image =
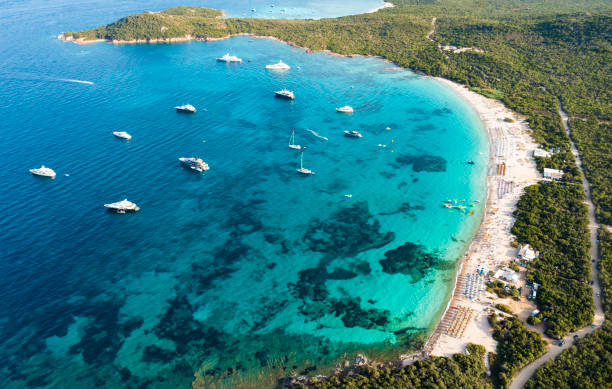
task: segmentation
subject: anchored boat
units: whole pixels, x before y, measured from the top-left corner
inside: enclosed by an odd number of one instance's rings
[[[136,212],[140,210],[140,209],[135,203],[131,202],[126,199],[123,200],[118,202],[108,204],[104,204],[104,208],[105,207],[110,211],[123,214],[127,212]]]
[[[176,111],[180,113],[195,113],[197,112],[196,108],[193,105],[187,104],[186,105],[178,106],[175,107]]]
[[[336,111],[342,113],[354,113],[354,109],[350,106],[347,105],[347,106],[336,108]]]
[[[362,138],[362,134],[357,131],[353,131],[345,130],[344,132],[345,136],[350,137],[358,138]]]
[[[298,150],[301,150],[301,145],[299,145],[295,144],[295,132],[293,131],[290,139],[289,146],[288,144],[289,148],[290,148]]]
[[[183,158],[179,158],[180,163],[184,166],[192,170],[200,172],[206,171],[210,169],[208,164],[207,164],[201,159],[196,157],[192,158],[187,158],[181,157]]]
[[[302,152],[300,160],[300,168],[295,170],[301,174],[306,175],[313,175],[315,174],[312,170],[304,168],[303,165],[303,152]]]
[[[55,178],[56,174],[53,170],[43,165],[39,168],[32,169],[28,170],[34,175],[38,176],[51,178]]]
[[[129,140],[133,137],[132,136],[126,132],[122,131],[117,131],[112,134],[116,137],[124,139]]]
[[[286,99],[292,100],[295,99],[295,96],[293,92],[286,89],[282,89],[284,90],[276,91],[274,92],[276,97]]]
[[[281,60],[276,64],[270,64],[265,66],[266,69],[271,70],[283,71],[291,69],[290,68],[290,66],[286,64]]]
[[[235,62],[242,62],[242,59],[236,56],[233,56],[228,53],[225,54],[225,55],[217,59],[218,62],[224,62],[228,63]]]

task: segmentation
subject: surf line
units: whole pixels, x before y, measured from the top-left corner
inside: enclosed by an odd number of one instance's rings
[[[317,137],[326,140],[324,141],[328,141],[328,138],[320,135],[316,132],[310,129],[307,129],[307,131],[311,132],[313,135]]]

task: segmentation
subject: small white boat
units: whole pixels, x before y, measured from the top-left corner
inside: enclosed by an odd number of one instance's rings
[[[292,135],[290,139],[289,145],[289,149],[290,148],[298,150],[301,150],[301,145],[299,145],[295,144],[295,134],[293,130]]]
[[[342,107],[336,108],[336,111],[342,113],[354,113],[354,109],[350,106],[347,105]]]
[[[117,213],[136,212],[140,210],[140,209],[136,204],[131,202],[126,199],[123,200],[118,202],[108,204],[104,204],[104,205],[108,210],[113,211]]]
[[[286,89],[282,89],[284,90],[276,91],[274,92],[276,97],[286,99],[292,100],[295,99],[295,96],[293,92]]]
[[[206,163],[201,159],[196,157],[194,158],[187,158],[181,157],[183,158],[179,158],[180,163],[186,167],[192,170],[200,172],[206,171],[210,169],[209,165]]]
[[[188,104],[184,104],[186,105],[176,106],[175,108],[177,112],[182,113],[195,113],[197,112],[196,108],[192,105]]]
[[[242,62],[242,59],[236,56],[233,56],[228,53],[225,54],[225,55],[217,59],[218,62],[224,62],[228,63],[237,62]]]
[[[362,134],[357,131],[353,131],[345,130],[344,132],[346,137],[362,138]]]
[[[300,168],[298,169],[296,169],[298,173],[306,175],[313,175],[315,174],[312,170],[304,168],[303,165],[302,161],[303,159],[303,152],[302,152],[300,160]]]
[[[133,137],[132,136],[126,132],[122,131],[117,131],[112,134],[116,137],[124,139],[129,140]]]
[[[32,169],[28,170],[34,175],[40,176],[43,177],[55,178],[56,174],[53,170],[43,165],[39,168]]]
[[[276,70],[280,71],[289,70],[290,68],[290,66],[286,64],[281,60],[276,64],[270,64],[265,66],[266,69],[271,70]]]

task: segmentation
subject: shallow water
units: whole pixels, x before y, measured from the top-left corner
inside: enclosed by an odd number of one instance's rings
[[[256,383],[260,372],[270,375],[324,371],[346,352],[398,350],[432,327],[446,304],[456,265],[480,218],[479,206],[472,217],[440,207],[444,199],[483,200],[487,143],[481,122],[468,104],[443,85],[374,58],[343,58],[306,52],[275,41],[238,37],[220,42],[117,46],[105,44],[81,46],[53,39],[56,33],[99,25],[129,13],[178,5],[172,2],[119,3],[31,1],[0,4],[0,35],[15,37],[0,41],[0,105],[2,144],[0,243],[0,380],[10,387],[105,386],[188,387],[197,372],[203,382],[221,381],[231,386],[242,380]],[[127,197],[142,208],[132,216],[106,213],[101,205]],[[200,176],[178,166],[177,157],[200,155],[212,168]],[[287,147],[291,130],[304,148],[304,165],[317,174],[302,178],[296,171],[301,155]],[[54,181],[34,178],[26,171],[45,163],[59,174]],[[267,72],[263,66],[281,59],[293,67],[286,73]],[[171,107],[188,102],[200,109],[196,115],[177,115]],[[214,59],[229,51],[245,60],[241,65],[217,63]],[[295,91],[296,101],[276,100],[271,92],[285,87]],[[335,113],[335,107],[350,104],[357,110],[352,116]],[[127,143],[111,136],[114,131],[128,131],[134,138]],[[343,137],[344,129],[357,129],[364,135],[360,140]]]

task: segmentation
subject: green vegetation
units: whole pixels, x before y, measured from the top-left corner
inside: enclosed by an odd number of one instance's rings
[[[182,38],[188,35],[197,39],[220,38],[231,34],[246,33],[275,37],[314,50],[328,50],[339,53],[382,56],[402,66],[434,76],[444,77],[465,85],[476,92],[502,100],[506,106],[524,116],[533,130],[532,137],[546,149],[554,152],[552,158],[537,158],[538,167],[560,168],[566,172],[562,183],[533,185],[519,202],[513,232],[520,243],[528,243],[540,252],[540,258],[533,262],[527,277],[541,284],[536,298],[541,314],[531,321],[546,320],[548,335],[558,337],[589,324],[593,316],[593,303],[591,298],[586,211],[580,178],[558,110],[560,103],[568,114],[573,139],[581,153],[586,176],[590,182],[598,220],[612,225],[612,91],[612,2],[602,0],[395,0],[396,7],[371,14],[313,21],[299,20],[219,19],[216,11],[190,7],[173,8],[159,13],[145,13],[125,18],[107,26],[64,35],[75,38],[117,40]],[[465,357],[433,358],[399,370],[365,368],[354,376],[339,377],[313,387],[489,387],[481,372],[481,360],[472,355]],[[531,387],[601,387],[610,382],[609,329],[608,325],[580,342],[552,364],[547,364],[530,383]],[[492,320],[499,343],[497,356],[492,358],[495,384],[504,388],[519,368],[543,352],[541,340],[524,328],[518,319],[510,318],[500,322]],[[612,274],[612,240],[602,231],[602,251],[609,254],[601,262],[606,311],[610,315]],[[468,51],[460,53],[440,50],[437,44],[481,48],[483,53]],[[470,374],[461,374],[461,363],[470,362]],[[433,17],[437,18],[431,40],[427,39]],[[497,293],[508,295],[503,285],[490,288]],[[562,370],[573,372],[577,373],[563,382]]]
[[[541,285],[537,293],[537,303],[542,315],[547,321],[547,334],[555,338],[563,337],[568,333],[584,327],[592,322],[594,309],[590,284],[590,244],[588,232],[587,208],[583,202],[585,198],[582,185],[566,185],[555,183],[543,183],[526,188],[525,193],[519,201],[515,213],[516,221],[511,231],[521,244],[527,243],[540,252],[539,258],[533,261],[527,277]]]
[[[580,176],[569,150],[569,142],[558,113],[559,101],[569,115],[573,138],[582,154],[586,174],[591,184],[598,217],[604,223],[612,224],[612,133],[612,100],[609,86],[612,82],[612,3],[604,0],[541,0],[395,0],[396,7],[369,14],[319,20],[220,19],[217,11],[194,7],[179,7],[156,13],[144,13],[127,17],[106,26],[64,35],[76,38],[118,40],[183,38],[188,35],[197,39],[219,38],[232,34],[245,33],[272,36],[315,50],[329,50],[342,54],[358,54],[382,56],[402,66],[433,75],[451,79],[485,95],[501,99],[508,107],[525,116],[534,132],[533,137],[545,148],[557,151],[552,158],[538,158],[538,166],[564,169],[568,181],[577,180]],[[437,44],[481,48],[485,53],[441,51]],[[437,18],[434,35],[427,39],[433,16]]]
[[[499,304],[495,304],[495,308],[496,308],[501,311],[510,314],[512,314],[512,310],[508,306],[504,304],[498,303]]]
[[[604,310],[607,319],[603,326],[582,339],[577,340],[573,346],[563,352],[554,360],[547,363],[536,371],[534,375],[527,383],[525,388],[530,389],[549,388],[553,387],[561,389],[570,388],[601,388],[608,387],[612,381],[612,322],[609,318],[612,318],[612,233],[601,228],[600,232],[600,253],[599,268]]]
[[[491,356],[491,369],[493,382],[497,388],[507,388],[512,379],[519,369],[536,359],[544,353],[546,349],[546,344],[542,339],[540,334],[527,330],[519,318],[512,316],[499,321],[496,314],[492,314],[489,318],[489,321],[494,330],[493,338],[499,342],[496,349],[497,354]]]
[[[320,389],[343,388],[349,389],[366,388],[403,388],[407,389],[438,388],[475,388],[482,389],[493,388],[486,378],[484,360],[485,350],[482,346],[470,344],[467,348],[468,354],[455,354],[452,358],[442,357],[435,357],[422,361],[418,361],[403,368],[396,368],[382,367],[376,368],[369,366],[358,367],[353,374],[342,374],[338,376],[333,376],[324,381],[312,378],[306,383],[293,385],[297,388],[313,388]]]

